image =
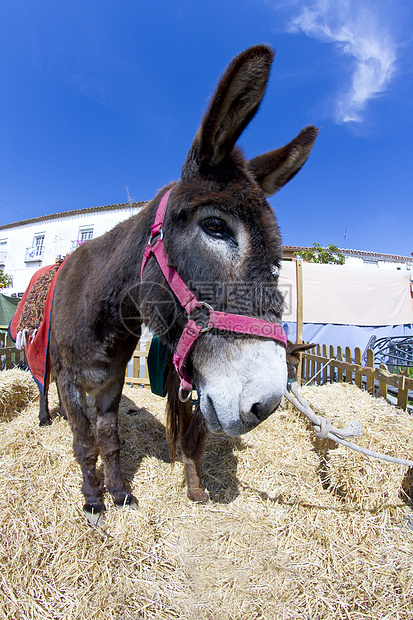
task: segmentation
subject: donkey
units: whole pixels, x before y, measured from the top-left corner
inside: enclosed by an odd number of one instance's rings
[[[127,364],[139,338],[142,321],[170,348],[174,361],[180,400],[195,386],[199,396],[199,406],[193,419],[186,415],[179,423],[186,475],[191,499],[204,501],[198,457],[186,439],[200,422],[213,431],[234,435],[247,432],[268,417],[279,405],[287,384],[286,337],[280,325],[284,300],[277,286],[281,257],[281,242],[276,220],[266,196],[274,194],[300,170],[310,153],[319,130],[308,125],[290,144],[247,161],[235,142],[257,112],[267,84],[274,53],[267,45],[256,45],[235,57],[220,80],[187,156],[178,182],[165,187],[138,213],[103,235],[80,246],[62,267],[56,284],[50,329],[49,360],[72,432],[74,453],[82,472],[86,515],[98,515],[105,509],[102,485],[95,470],[99,453],[103,462],[104,484],[117,506],[137,504],[121,474],[117,416]],[[95,397],[97,417],[94,429],[86,411],[86,392]]]

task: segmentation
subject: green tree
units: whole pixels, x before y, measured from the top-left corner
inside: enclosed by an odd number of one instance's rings
[[[0,268],[0,289],[5,288],[11,287],[13,283],[13,279],[11,275],[5,274]]]
[[[304,249],[300,252],[295,252],[295,256],[300,255],[305,261],[309,262],[327,264],[338,264],[340,265],[345,263],[345,258],[338,247],[334,244],[329,244],[329,247],[323,248],[319,243],[315,242],[312,248]]]

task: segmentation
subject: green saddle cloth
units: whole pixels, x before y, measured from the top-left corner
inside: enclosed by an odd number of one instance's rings
[[[154,335],[151,344],[148,354],[147,362],[151,391],[155,394],[164,397],[166,396],[165,385],[165,374],[167,361],[169,353],[168,347],[162,343],[158,337]]]

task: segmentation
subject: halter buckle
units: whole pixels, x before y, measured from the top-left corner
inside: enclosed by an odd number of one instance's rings
[[[178,397],[181,402],[184,403],[188,402],[192,397],[192,389],[187,391],[189,392],[188,393],[186,397],[183,396],[184,388],[181,386],[180,385],[178,392]]]
[[[199,306],[202,306],[208,310],[210,314],[214,312],[213,308],[207,303],[202,301],[198,301]],[[209,331],[213,328],[213,325],[209,325],[210,319],[211,318],[208,318],[208,322],[205,327],[202,327],[200,333],[205,333]],[[194,319],[198,324],[199,325],[200,323]]]
[[[153,247],[158,239],[163,240],[163,230],[162,228],[157,232],[151,231],[147,244],[147,246]]]

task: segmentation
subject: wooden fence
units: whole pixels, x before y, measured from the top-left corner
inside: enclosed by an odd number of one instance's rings
[[[147,359],[150,346],[150,342],[146,342],[146,348],[140,351],[141,344],[139,341],[138,345],[133,354],[131,362],[132,368],[132,374],[129,374],[130,364],[126,373],[125,382],[128,384],[144,386],[149,388],[150,384],[147,363]]]
[[[344,382],[353,383],[361,389],[365,388],[370,394],[385,398],[391,397],[389,391],[395,394],[394,402],[399,407],[406,411],[409,397],[409,390],[413,391],[413,379],[408,377],[407,373],[395,374],[390,373],[385,364],[381,364],[377,369],[374,365],[374,352],[369,349],[366,355],[366,365],[363,365],[361,349],[357,348],[352,352],[348,346],[343,350],[340,346],[335,350],[333,346],[317,345],[314,353],[308,351],[302,355],[301,374],[301,385],[310,382],[320,384],[330,382]],[[133,357],[133,376],[126,376],[126,383],[137,384],[149,387],[149,380],[146,360],[150,344],[148,341],[145,350],[135,350]],[[140,362],[144,359],[145,363]]]
[[[149,378],[146,360],[148,353],[150,344],[149,341],[146,345],[146,349],[141,351],[140,346],[134,351],[131,362],[132,368],[132,374],[126,376],[126,383],[142,385],[146,388],[150,386]],[[27,362],[24,350],[19,350],[12,346],[7,346],[5,347],[0,347],[1,366],[1,370],[10,369],[17,367],[27,367]],[[140,361],[144,359],[144,363]]]
[[[134,352],[129,367],[132,371],[131,374],[126,376],[126,382],[130,384],[138,384],[146,387],[150,386],[149,378],[146,360],[151,342],[147,342],[144,350],[140,350],[140,342]],[[28,366],[24,350],[17,350],[7,334],[5,347],[0,347],[1,369],[11,369],[17,366],[22,367]]]
[[[0,348],[1,370],[14,368],[15,366],[21,367],[25,367],[27,364],[25,353],[26,352],[16,349],[13,342],[9,337],[8,333],[2,332],[1,335],[1,341],[4,342],[5,346]]]
[[[340,346],[335,350],[333,346],[317,345],[315,352],[307,352],[302,354],[301,375],[301,386],[308,382],[319,384],[330,382],[344,382],[353,383],[359,387],[364,388],[371,394],[386,398],[390,396],[389,391],[395,394],[395,404],[404,410],[408,407],[409,390],[413,391],[413,379],[408,377],[407,373],[391,374],[384,363],[376,369],[374,365],[374,353],[370,348],[367,352],[366,365],[363,365],[361,349],[357,348],[352,352],[348,346],[343,350]],[[130,362],[125,380],[127,384],[138,385],[146,387],[150,386],[148,371],[146,362],[150,345],[148,341],[141,351],[139,342]],[[2,369],[27,364],[24,352],[9,346],[0,350],[0,354],[2,358]]]
[[[408,377],[408,373],[391,374],[386,365],[381,363],[379,367],[374,367],[374,352],[369,348],[366,353],[366,366],[363,365],[361,349],[357,348],[352,352],[348,346],[344,350],[338,346],[336,351],[333,346],[317,345],[315,353],[306,352],[302,355],[301,374],[301,386],[308,382],[319,384],[335,381],[353,383],[361,388],[365,387],[368,392],[379,397],[388,398],[388,391],[395,392],[395,404],[404,410],[408,408],[409,390],[413,390],[413,379]]]
[[[14,347],[0,347],[1,370],[14,368],[15,366],[21,367],[25,367],[27,364],[25,353],[24,351],[18,350]]]

